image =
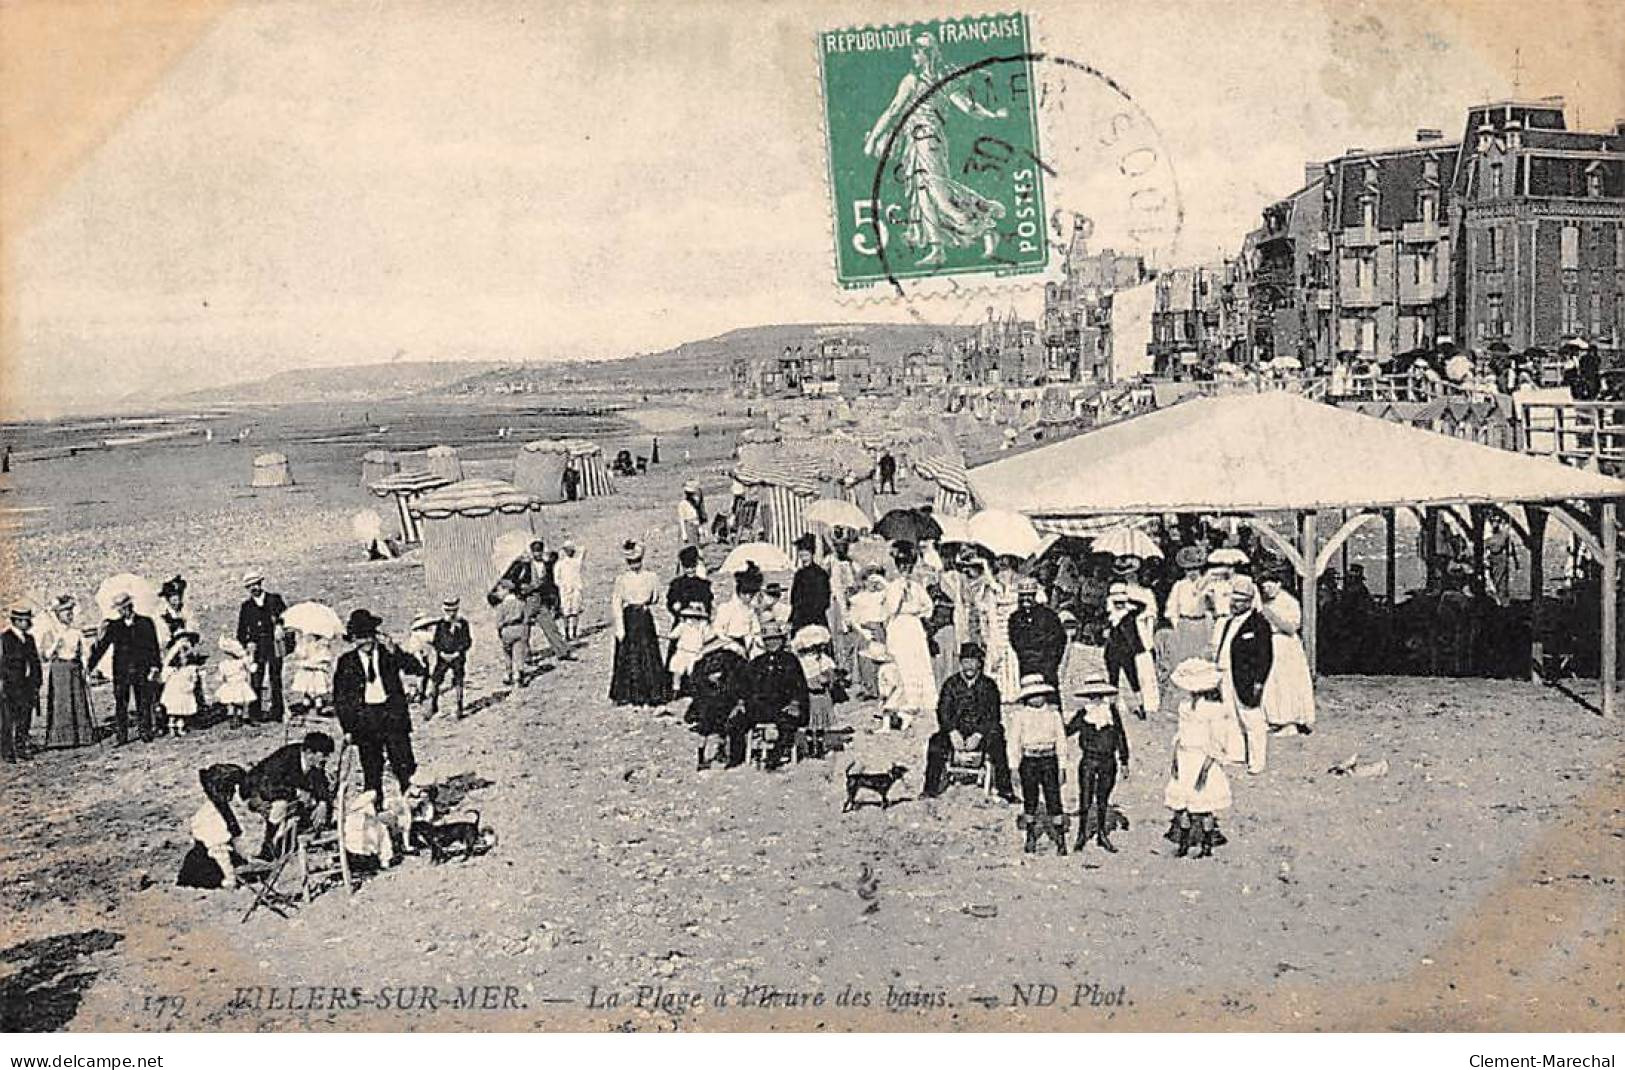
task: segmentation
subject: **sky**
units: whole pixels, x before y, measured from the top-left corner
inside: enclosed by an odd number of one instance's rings
[[[815,41],[819,31],[873,23],[875,4],[286,3],[226,4],[8,229],[4,348],[8,410],[37,413],[247,379],[304,366],[425,359],[552,360],[627,356],[758,323],[964,318],[981,314],[986,295],[941,304],[842,294],[835,285]],[[1304,163],[1358,147],[1406,143],[1425,125],[1458,136],[1469,103],[1513,95],[1564,94],[1589,128],[1625,115],[1625,81],[1614,62],[1625,42],[1606,3],[1558,5],[1533,16],[1514,3],[1143,3],[1028,4],[1040,47],[1104,70],[1135,98],[1155,126],[1184,201],[1185,228],[1163,262],[1210,261],[1235,249],[1263,206],[1301,184]],[[887,22],[991,10],[902,3],[887,6]],[[1100,216],[1102,240],[1121,236],[1107,204],[1065,205]],[[1035,309],[1033,291],[996,300]]]

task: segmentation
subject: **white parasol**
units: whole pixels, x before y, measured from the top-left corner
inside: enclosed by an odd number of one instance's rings
[[[1022,514],[1010,510],[988,509],[973,515],[968,524],[969,541],[976,542],[999,556],[1012,556],[1025,559],[1037,553],[1041,548],[1042,540],[1030,520]]]
[[[156,588],[142,577],[128,573],[121,573],[108,578],[99,586],[95,595],[95,602],[105,618],[112,619],[118,615],[113,603],[122,595],[127,594],[133,599],[135,611],[142,616],[157,617],[159,600]]]
[[[352,517],[352,530],[356,538],[364,544],[369,545],[382,539],[383,535],[383,520],[375,510],[366,509],[355,513]]]
[[[1302,364],[1297,358],[1288,356],[1281,356],[1273,359],[1270,363],[1271,367],[1278,370],[1295,371],[1301,370]]]
[[[965,518],[947,515],[933,515],[934,518],[942,531],[938,543],[961,543],[973,541],[968,522]]]
[[[793,564],[787,555],[777,547],[769,543],[757,541],[742,544],[734,548],[723,561],[720,571],[724,575],[736,573],[744,570],[748,563],[754,563],[761,572],[785,572],[793,569]]]
[[[1471,377],[1473,370],[1472,362],[1467,356],[1458,354],[1450,358],[1445,364],[1444,369],[1446,378],[1453,382],[1460,383]]]
[[[337,638],[343,634],[344,628],[337,613],[331,608],[319,602],[309,601],[296,604],[285,611],[282,617],[283,627],[309,635],[325,638]]]
[[[1164,556],[1158,544],[1140,529],[1127,526],[1119,526],[1107,530],[1094,537],[1092,543],[1092,551],[1118,557],[1131,556],[1145,559],[1152,558],[1160,559]]]
[[[530,543],[536,538],[531,532],[517,529],[513,529],[505,532],[498,536],[493,545],[491,561],[495,569],[504,570],[517,559],[528,554]]]
[[[1208,561],[1213,564],[1235,567],[1248,565],[1250,559],[1244,551],[1235,547],[1221,547],[1209,553]]]
[[[807,521],[857,530],[867,530],[872,523],[869,517],[854,503],[837,499],[825,499],[814,502],[805,509],[804,516]]]

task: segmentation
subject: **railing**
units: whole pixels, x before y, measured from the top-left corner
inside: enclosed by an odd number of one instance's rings
[[[1465,400],[1471,397],[1471,392],[1459,385],[1442,379],[1412,376],[1408,374],[1386,375],[1353,372],[1332,396],[1338,400],[1380,401],[1387,402],[1425,402],[1440,398]]]
[[[1535,456],[1551,457],[1563,463],[1610,473],[1625,469],[1625,402],[1531,402],[1520,405],[1520,446],[1523,452]]]

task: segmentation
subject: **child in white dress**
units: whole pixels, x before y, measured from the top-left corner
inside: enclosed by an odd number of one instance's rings
[[[574,642],[579,636],[579,622],[582,610],[583,594],[583,569],[585,553],[577,547],[573,540],[566,540],[562,547],[562,554],[554,566],[554,577],[559,593],[564,638],[568,642]]]
[[[177,738],[184,735],[187,720],[197,715],[199,711],[197,698],[201,658],[195,650],[196,634],[183,631],[173,639],[167,651],[161,677],[163,685],[160,701],[168,718],[169,736]]]
[[[233,637],[225,636],[219,640],[218,645],[224,657],[217,671],[220,683],[216,693],[216,701],[228,708],[233,726],[240,726],[246,723],[246,710],[258,697],[252,685],[250,669],[246,649]]]
[[[300,633],[294,654],[295,672],[290,688],[295,708],[312,713],[318,712],[328,701],[331,689],[330,676],[332,657],[331,639],[306,633]]]

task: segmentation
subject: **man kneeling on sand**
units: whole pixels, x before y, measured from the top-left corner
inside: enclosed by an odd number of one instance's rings
[[[325,733],[310,732],[300,742],[283,745],[253,767],[241,780],[240,794],[249,809],[267,821],[265,838],[259,852],[260,858],[271,859],[276,841],[292,823],[297,822],[307,830],[324,827],[331,807],[333,789],[326,773],[326,765],[335,748],[332,738]]]

